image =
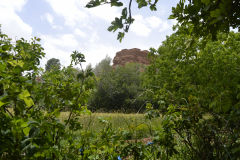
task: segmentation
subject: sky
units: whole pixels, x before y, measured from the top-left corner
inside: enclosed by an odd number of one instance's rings
[[[87,62],[83,65],[92,64],[93,67],[108,55],[113,58],[118,51],[125,49],[138,48],[142,50],[147,50],[151,47],[158,48],[162,41],[165,40],[166,36],[173,34],[172,27],[177,22],[174,20],[169,20],[168,18],[171,13],[171,9],[175,6],[179,0],[162,0],[158,2],[157,11],[150,11],[150,9],[146,7],[138,10],[135,0],[132,5],[132,15],[135,20],[130,29],[121,43],[117,39],[117,33],[108,32],[107,29],[115,17],[119,16],[121,12],[121,8],[104,5],[99,7],[87,9],[85,6],[89,0],[0,0],[0,22],[2,32],[6,34],[14,40],[16,40],[22,37],[29,40],[33,37],[41,38],[41,43],[46,55],[41,61],[41,67],[44,67],[47,61],[52,58],[58,58],[63,66],[68,66],[71,60],[70,57],[72,51],[76,50],[84,54]],[[125,0],[123,2],[129,2]]]

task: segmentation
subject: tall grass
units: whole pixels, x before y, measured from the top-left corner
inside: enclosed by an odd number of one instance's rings
[[[125,130],[129,132],[135,137],[139,138],[143,138],[152,136],[153,132],[153,130],[157,130],[161,128],[160,123],[160,118],[157,118],[150,121],[145,118],[144,114],[134,114],[114,113],[93,113],[89,115],[83,115],[79,117],[79,119],[83,126],[83,129],[87,131],[93,132],[97,132],[101,130],[104,126],[104,124],[100,122],[100,118],[106,120],[110,123],[112,124],[112,128],[118,130]],[[69,112],[61,112],[60,116],[61,120],[64,120],[68,118]]]

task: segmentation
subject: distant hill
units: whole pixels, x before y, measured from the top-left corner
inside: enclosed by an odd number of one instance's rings
[[[144,50],[141,50],[137,48],[132,48],[134,49],[124,49],[116,53],[116,55],[113,60],[113,67],[118,66],[116,65],[120,65],[122,66],[126,64],[127,63],[132,63],[130,62],[138,63],[146,65],[150,64],[150,63],[147,57],[148,51]]]

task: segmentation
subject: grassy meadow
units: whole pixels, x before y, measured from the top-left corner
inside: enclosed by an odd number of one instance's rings
[[[146,119],[144,114],[135,114],[115,113],[92,113],[89,115],[83,115],[79,117],[79,120],[82,124],[84,130],[92,132],[97,132],[101,130],[104,126],[105,124],[101,122],[101,120],[105,120],[111,123],[113,129],[126,130],[133,134],[135,138],[136,137],[141,138],[151,137],[153,133],[153,130],[156,130],[161,129],[160,122],[160,118],[156,118],[151,120]],[[68,118],[69,112],[61,112],[60,116],[61,120],[64,120]]]

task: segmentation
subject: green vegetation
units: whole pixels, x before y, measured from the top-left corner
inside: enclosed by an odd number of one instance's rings
[[[0,158],[25,160],[32,159],[59,159],[63,160],[70,159],[121,159],[159,159],[210,160],[227,159],[238,160],[240,156],[240,71],[240,33],[228,32],[225,26],[238,28],[239,11],[223,8],[235,3],[239,6],[237,1],[216,1],[196,0],[183,7],[183,0],[178,5],[173,11],[174,16],[178,17],[179,25],[176,32],[167,38],[158,49],[151,48],[149,56],[151,63],[144,72],[140,72],[141,67],[135,64],[131,64],[113,69],[109,66],[110,62],[108,58],[101,62],[94,71],[97,76],[92,72],[92,68],[88,67],[84,70],[81,64],[86,61],[84,55],[76,50],[71,55],[72,60],[70,65],[61,69],[52,69],[45,71],[38,67],[40,60],[45,54],[39,43],[40,39],[34,38],[29,42],[23,39],[14,42],[0,31],[0,148]],[[142,101],[145,105],[145,115],[139,114],[132,115],[110,114],[91,114],[87,107],[106,108],[106,110],[132,109],[136,112]],[[132,22],[131,15],[127,15],[126,7],[120,20],[116,18],[109,30],[114,32],[119,28],[127,32],[129,27]],[[196,25],[193,19],[196,12],[203,19],[198,29],[204,28],[205,35],[202,39],[200,31],[196,30]],[[123,6],[121,2],[115,0],[110,2],[102,1],[91,1],[88,7],[97,6],[103,3],[109,3],[113,6]],[[150,5],[150,9],[155,10],[156,3],[142,1],[137,1],[139,8]],[[220,18],[224,11],[228,11],[227,16]],[[142,93],[144,93],[144,99],[138,99]],[[145,137],[151,142],[146,144]],[[214,25],[214,34],[210,25]],[[205,25],[206,20],[212,22]],[[121,32],[119,40],[124,36]],[[190,11],[196,7],[197,11]],[[206,19],[205,15],[211,19]],[[95,118],[99,116],[103,118]]]
[[[89,102],[89,106],[91,110],[96,111],[102,111],[107,112],[120,111],[125,113],[134,112],[140,112],[144,111],[144,107],[146,103],[144,95],[144,89],[142,85],[142,74],[141,69],[143,72],[144,68],[143,65],[131,63],[124,66],[118,66],[114,68],[110,65],[111,59],[107,58],[101,61],[95,68],[94,71],[97,77],[96,86],[96,90],[93,92]]]
[[[46,66],[45,64],[45,69],[46,71],[50,71],[51,69],[55,69],[60,70],[61,67],[60,60],[55,58],[52,58],[48,60]]]
[[[44,56],[43,49],[38,43],[39,39],[33,39],[30,43],[22,39],[18,40],[14,43],[5,35],[0,32],[0,69],[0,85],[1,89],[0,102],[0,125],[0,138],[0,151],[1,159],[50,159],[69,158],[75,148],[68,148],[73,137],[73,131],[78,130],[81,126],[77,118],[81,113],[87,111],[85,106],[89,90],[91,90],[91,78],[93,75],[89,70],[83,71],[77,74],[72,74],[72,65],[81,65],[84,61],[84,55],[76,51],[71,55],[72,59],[72,63],[68,67],[61,70],[52,70],[41,75],[38,67],[40,59]],[[68,117],[64,122],[60,122],[59,119],[60,110],[69,109],[70,113]],[[9,112],[12,107],[13,113]],[[36,80],[40,77],[40,82]],[[65,132],[67,128],[70,132]],[[62,144],[64,140],[65,145]]]
[[[101,123],[102,119],[106,120],[110,123],[112,124],[112,128],[115,130],[120,130],[129,132],[129,139],[133,139],[138,138],[136,139],[143,138],[148,138],[154,136],[152,135],[154,131],[161,128],[161,126],[159,125],[161,118],[155,118],[151,120],[147,119],[144,114],[135,114],[115,113],[91,113],[93,114],[79,116],[79,120],[82,125],[84,131],[97,132],[101,131],[105,124]],[[61,112],[60,114],[60,118],[62,121],[67,119],[69,112]]]
[[[162,123],[165,133],[171,137],[168,141],[167,148],[173,152],[169,154],[185,155],[185,159],[236,159],[240,156],[238,150],[240,146],[238,133],[240,126],[238,117],[240,116],[239,107],[240,102],[239,95],[240,92],[239,87],[240,79],[239,75],[240,71],[239,65],[240,59],[240,51],[238,47],[240,44],[240,34],[231,32],[228,34],[218,34],[216,42],[209,39],[196,39],[184,34],[181,30],[167,38],[159,48],[158,50],[152,49],[151,55],[153,60],[152,64],[148,69],[145,83],[152,92],[152,97],[158,104],[158,112],[162,113],[164,119]],[[181,148],[176,150],[178,144],[176,140],[181,141]]]

